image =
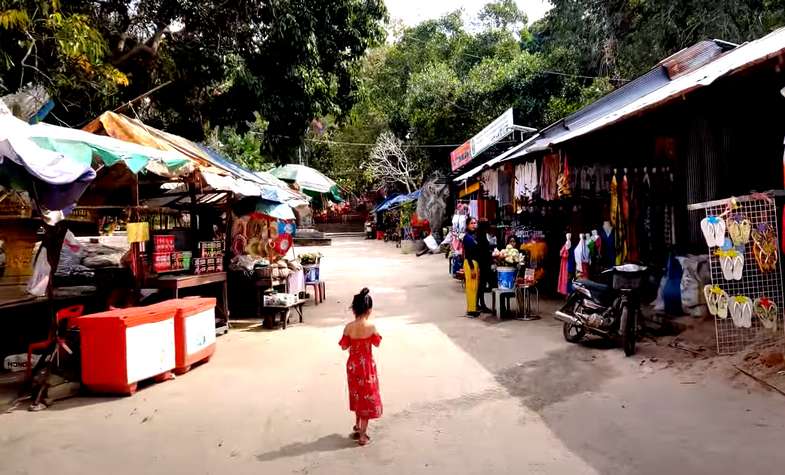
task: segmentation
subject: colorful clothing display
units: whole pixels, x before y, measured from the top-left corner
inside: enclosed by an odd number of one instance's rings
[[[356,413],[362,419],[375,419],[382,416],[383,409],[380,395],[378,378],[376,365],[372,353],[372,346],[379,346],[382,338],[377,333],[370,337],[362,339],[353,339],[344,334],[339,343],[342,348],[349,349],[349,355],[346,366],[347,370],[347,379],[349,391],[349,402],[350,410]]]

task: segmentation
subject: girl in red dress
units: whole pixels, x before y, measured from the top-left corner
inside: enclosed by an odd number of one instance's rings
[[[356,439],[359,445],[364,446],[369,442],[367,428],[369,420],[381,417],[382,409],[376,366],[372,354],[372,345],[378,347],[381,341],[381,337],[377,331],[375,326],[369,319],[373,305],[372,299],[367,288],[363,288],[360,293],[353,297],[352,308],[356,320],[346,325],[340,343],[343,350],[349,349],[349,356],[347,362],[347,375],[349,391],[349,409],[357,414],[352,437]]]

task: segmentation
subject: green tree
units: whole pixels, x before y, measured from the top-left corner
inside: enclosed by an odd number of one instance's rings
[[[274,160],[287,161],[303,141],[303,132],[312,118],[329,114],[346,116],[356,99],[358,65],[367,49],[385,39],[382,24],[387,14],[382,0],[237,0],[233,1],[141,0],[37,0],[0,0],[0,82],[10,88],[29,80],[44,84],[57,102],[55,113],[66,121],[76,125],[170,80],[172,84],[125,110],[157,126],[198,140],[203,138],[205,122],[218,126],[235,126],[241,134],[256,111],[269,123],[264,142],[265,152]]]

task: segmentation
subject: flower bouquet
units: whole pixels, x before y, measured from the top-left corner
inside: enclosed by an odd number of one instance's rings
[[[522,262],[525,256],[510,244],[507,247],[501,250],[495,249],[493,252],[492,256],[497,267],[513,267]]]

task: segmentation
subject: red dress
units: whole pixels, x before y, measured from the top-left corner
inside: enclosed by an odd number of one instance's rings
[[[375,419],[382,416],[382,405],[379,390],[379,384],[376,367],[372,353],[372,345],[379,347],[381,340],[381,335],[375,334],[370,337],[362,339],[353,339],[344,334],[339,343],[343,349],[349,348],[349,356],[347,362],[347,375],[349,391],[349,402],[350,410],[356,413],[362,419]]]

